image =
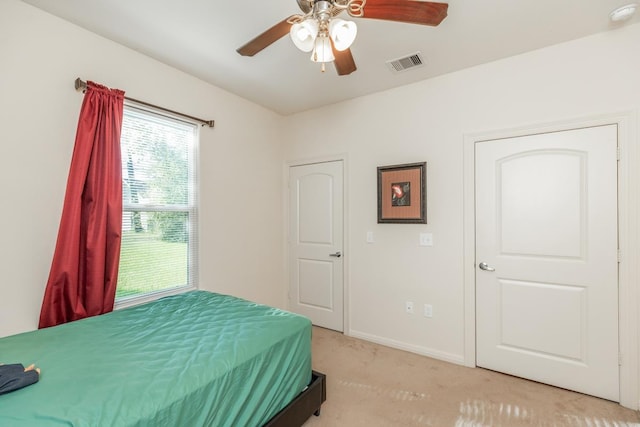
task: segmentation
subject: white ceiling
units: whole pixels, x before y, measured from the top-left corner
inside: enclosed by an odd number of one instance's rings
[[[358,25],[358,35],[351,49],[359,70],[348,76],[338,76],[331,63],[322,74],[319,65],[310,61],[309,54],[299,51],[288,37],[284,37],[253,57],[241,57],[235,50],[257,35],[289,16],[301,12],[295,0],[244,1],[240,0],[22,0],[27,3],[46,11],[282,114],[290,114],[403,85],[439,75],[626,25],[640,21],[639,14],[625,24],[610,23],[608,16],[612,10],[633,0],[450,0],[448,16],[439,27],[433,27],[368,19],[353,19]],[[422,53],[427,65],[397,74],[391,73],[384,62],[418,52]]]

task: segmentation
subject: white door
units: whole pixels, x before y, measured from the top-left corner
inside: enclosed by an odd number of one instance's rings
[[[611,125],[476,143],[476,291],[477,365],[482,367],[612,400],[619,401],[618,324],[617,201],[617,126]]]
[[[343,161],[330,162],[290,167],[289,184],[290,228],[289,233],[290,309],[311,319],[313,324],[338,331],[343,332]]]

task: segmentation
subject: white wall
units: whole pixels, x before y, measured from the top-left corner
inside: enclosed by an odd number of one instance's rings
[[[640,54],[640,24],[438,77],[411,85],[288,117],[284,120],[287,139],[285,162],[292,162],[346,153],[348,160],[348,235],[350,251],[345,258],[348,265],[348,290],[349,334],[459,363],[464,361],[465,321],[463,259],[463,143],[465,134],[514,128],[627,111],[635,118],[640,104]],[[427,161],[428,225],[376,224],[376,166]],[[420,309],[425,302],[433,305],[434,317],[430,319],[404,313],[405,300],[411,300]],[[419,232],[432,232],[434,237],[434,247],[418,247]],[[366,244],[366,231],[374,231],[375,244]],[[360,78],[367,78],[367,69],[357,70]]]
[[[0,186],[2,193],[0,256],[0,337],[36,328],[44,289],[55,243],[82,96],[73,89],[74,78],[80,77],[125,90],[129,96],[199,117],[216,119],[216,129],[203,128],[201,132],[200,165],[201,189],[201,261],[200,288],[233,294],[276,306],[284,306],[282,242],[281,167],[282,152],[280,116],[133,51],[95,35],[16,0],[5,0],[0,3]],[[237,192],[237,204],[225,205],[229,191]]]

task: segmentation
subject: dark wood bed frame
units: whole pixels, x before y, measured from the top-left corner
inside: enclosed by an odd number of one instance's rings
[[[319,416],[322,403],[326,400],[326,375],[312,370],[312,380],[306,389],[302,392],[289,404],[264,425],[264,427],[287,427],[302,426],[312,415]]]

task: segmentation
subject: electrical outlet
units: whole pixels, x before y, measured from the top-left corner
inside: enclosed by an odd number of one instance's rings
[[[409,301],[406,301],[405,303],[405,307],[406,313],[411,314],[415,313],[414,312],[414,307],[413,302]]]
[[[424,304],[424,317],[431,318],[433,317],[433,309],[432,305],[428,304]]]

